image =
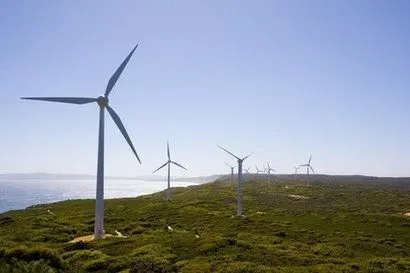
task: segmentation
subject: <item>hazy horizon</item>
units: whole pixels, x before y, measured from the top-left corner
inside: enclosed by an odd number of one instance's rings
[[[60,177],[68,176],[66,177],[72,176],[74,180],[79,178],[82,179],[86,179],[85,177],[90,177],[88,179],[95,179],[96,175],[92,174],[82,173],[60,173],[38,172],[20,173],[0,173],[0,179],[5,176],[10,175],[19,175],[28,176],[32,175],[34,177],[38,175],[50,176],[50,179],[57,179],[52,176],[62,176]],[[105,175],[105,179],[138,179],[146,179],[156,181],[166,179],[167,175],[143,174],[133,176],[121,176]],[[389,178],[410,178],[410,176],[375,176],[371,175],[351,174],[330,174],[314,173],[310,173],[309,176],[328,176],[341,177],[345,176],[347,177],[362,176],[366,177]],[[171,175],[171,179],[193,179],[213,177],[219,176],[229,176],[231,172],[226,172],[224,173],[217,173],[207,174],[199,176],[182,175],[178,176]],[[271,173],[270,176],[294,176],[296,173]],[[257,173],[251,170],[249,173],[244,173],[244,175],[264,176],[267,173]],[[303,176],[307,176],[306,172],[298,172],[297,176],[298,175]],[[233,172],[235,177],[238,175],[237,172]]]

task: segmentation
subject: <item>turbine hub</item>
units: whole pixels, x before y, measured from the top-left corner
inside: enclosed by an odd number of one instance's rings
[[[103,107],[107,106],[109,101],[107,97],[103,96],[99,96],[97,99],[97,103],[102,107]]]

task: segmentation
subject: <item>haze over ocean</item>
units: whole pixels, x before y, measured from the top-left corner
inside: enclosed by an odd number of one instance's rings
[[[6,211],[14,209],[23,209],[28,206],[39,204],[50,203],[70,199],[95,199],[95,179],[80,180],[68,179],[48,180],[40,179],[0,179],[0,213]],[[125,197],[134,197],[153,193],[166,189],[166,181],[160,181],[124,180],[109,179],[105,179],[105,199]],[[198,184],[190,182],[181,182],[175,181],[170,184],[174,187],[184,187]]]

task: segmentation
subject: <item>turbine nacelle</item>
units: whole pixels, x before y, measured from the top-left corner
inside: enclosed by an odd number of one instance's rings
[[[101,97],[100,95],[97,99],[97,102],[100,107],[104,107],[108,106],[109,99],[103,95]]]

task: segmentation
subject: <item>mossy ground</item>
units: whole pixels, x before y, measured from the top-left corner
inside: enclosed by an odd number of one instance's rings
[[[0,215],[0,264],[0,268],[25,267],[45,267],[44,272],[199,272],[369,272],[410,272],[410,217],[402,215],[410,210],[410,184],[378,183],[350,183],[341,181],[323,182],[317,181],[309,186],[302,179],[291,181],[276,181],[268,185],[265,181],[247,181],[244,185],[244,217],[236,217],[236,188],[225,181],[190,187],[173,189],[171,202],[165,201],[163,192],[143,197],[107,200],[105,204],[105,232],[112,234],[117,230],[127,237],[123,238],[112,237],[85,243],[66,243],[74,238],[92,233],[94,222],[94,200],[71,200],[57,203],[34,206],[24,210],[7,212]],[[292,195],[305,196],[309,199],[297,198]],[[52,211],[55,215],[48,214],[47,210]],[[172,227],[173,231],[168,230],[167,225]],[[46,262],[39,264],[40,258]]]

